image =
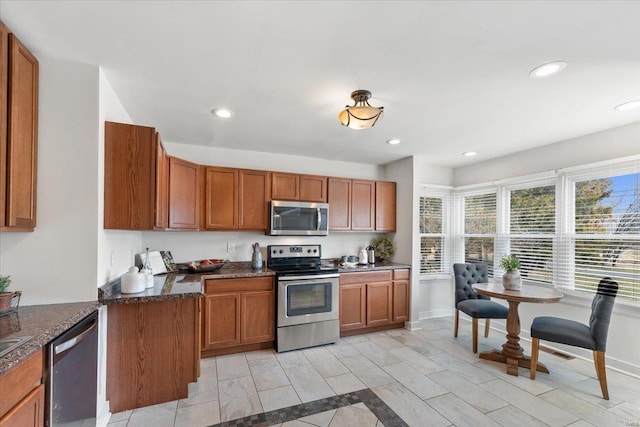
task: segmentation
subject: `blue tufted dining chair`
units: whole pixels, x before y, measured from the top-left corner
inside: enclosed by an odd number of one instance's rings
[[[531,327],[532,349],[530,372],[530,378],[535,379],[539,348],[539,340],[544,340],[592,350],[596,372],[604,399],[609,400],[606,376],[605,353],[610,319],[618,289],[618,283],[607,277],[602,279],[599,283],[597,292],[593,299],[591,307],[591,314],[588,326],[572,320],[548,316],[536,317],[533,321]]]
[[[458,337],[459,311],[463,312],[472,318],[473,352],[477,354],[478,340],[478,319],[486,319],[484,336],[488,338],[490,322],[490,319],[506,319],[508,315],[508,308],[498,303],[491,301],[489,297],[483,296],[478,294],[472,289],[472,285],[476,283],[488,283],[488,268],[486,264],[482,263],[457,263],[453,265],[455,284],[455,314],[454,337]]]

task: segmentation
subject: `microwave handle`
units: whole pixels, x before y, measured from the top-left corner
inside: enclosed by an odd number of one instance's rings
[[[319,208],[317,208],[317,231],[319,231],[321,227],[321,209]]]

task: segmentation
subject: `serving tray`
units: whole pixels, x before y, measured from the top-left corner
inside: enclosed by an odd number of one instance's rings
[[[193,273],[212,272],[218,270],[228,263],[229,261],[225,259],[209,259],[205,260],[201,260],[178,264],[178,268],[181,270],[186,270]],[[205,263],[206,260],[209,263]]]

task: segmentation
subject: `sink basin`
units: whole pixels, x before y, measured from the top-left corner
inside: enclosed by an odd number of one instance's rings
[[[28,336],[20,337],[2,339],[0,341],[0,357],[1,357],[33,338],[34,337]]]

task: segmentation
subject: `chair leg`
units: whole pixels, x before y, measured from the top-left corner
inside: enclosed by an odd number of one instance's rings
[[[458,334],[459,316],[459,311],[457,308],[455,311],[454,330],[454,337],[456,337],[457,339]]]
[[[606,375],[605,352],[601,351],[593,351],[596,372],[600,385],[604,400],[609,400],[609,396],[608,391]]]
[[[487,338],[489,334],[490,324],[490,319],[487,318],[485,321],[485,326],[484,337]]]
[[[532,345],[530,365],[530,378],[535,380],[538,359],[539,349],[539,339],[537,338],[532,338]]]
[[[472,325],[473,345],[473,352],[477,354],[478,348],[478,319],[473,317],[472,321]]]

